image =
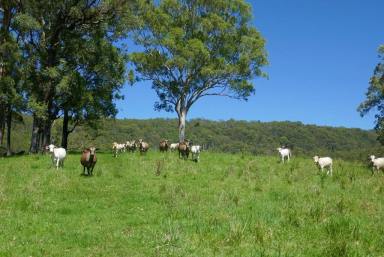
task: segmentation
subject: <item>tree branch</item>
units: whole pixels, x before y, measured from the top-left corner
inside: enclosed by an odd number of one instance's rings
[[[80,123],[80,122],[78,119],[74,124],[72,128],[66,132],[69,134],[72,133],[75,129]]]

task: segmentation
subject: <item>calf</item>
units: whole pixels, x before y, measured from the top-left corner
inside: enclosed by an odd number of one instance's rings
[[[179,143],[173,143],[169,145],[169,150],[174,151],[179,148]]]
[[[282,162],[283,163],[285,162],[285,158],[287,158],[287,161],[289,161],[291,157],[291,150],[287,148],[279,148],[281,147],[277,148],[277,149],[280,154]]]
[[[168,140],[162,140],[159,144],[159,148],[160,152],[167,152],[169,147]]]
[[[327,175],[330,174],[332,176],[333,171],[332,166],[333,166],[333,162],[331,158],[329,157],[324,157],[314,156],[313,159],[315,163],[321,170],[323,173],[324,168],[328,167]]]
[[[80,161],[83,167],[83,174],[85,174],[85,169],[87,169],[87,174],[92,176],[93,170],[95,165],[97,161],[96,154],[96,149],[95,147],[91,147],[84,150],[83,151]]]
[[[199,145],[193,145],[192,147],[191,145],[192,160],[196,162],[199,162],[199,157],[201,149],[201,146]]]
[[[51,154],[52,161],[58,171],[59,166],[63,167],[64,160],[66,157],[66,150],[63,148],[58,148],[52,144],[50,144],[47,148]]]

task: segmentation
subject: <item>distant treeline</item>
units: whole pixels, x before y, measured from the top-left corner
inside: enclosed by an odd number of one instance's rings
[[[380,155],[383,151],[377,140],[376,132],[359,129],[326,127],[325,126],[305,125],[299,122],[254,122],[230,120],[226,121],[214,121],[198,119],[188,121],[187,136],[193,143],[202,145],[205,150],[235,153],[249,153],[257,155],[277,155],[276,148],[283,145],[293,148],[293,155],[299,155],[310,156],[315,154],[322,155],[328,155],[339,158],[365,160],[369,154]],[[121,143],[129,140],[142,138],[150,143],[152,150],[158,148],[158,142],[162,139],[168,139],[172,142],[177,142],[177,119],[155,119],[141,120],[125,119],[121,120],[107,119],[99,122],[96,128],[80,126],[69,136],[69,150],[76,151],[91,145],[97,146],[102,151],[109,151],[113,141]],[[31,117],[25,116],[24,121],[14,125],[13,141],[13,148],[15,152],[23,150],[28,151],[32,121]],[[61,141],[61,120],[57,120],[52,129],[52,139],[59,146]]]

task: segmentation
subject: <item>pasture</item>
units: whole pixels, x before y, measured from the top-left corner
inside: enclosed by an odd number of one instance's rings
[[[334,172],[332,177],[319,173],[312,160],[295,157],[287,164],[280,164],[278,156],[272,157],[202,152],[200,163],[179,160],[176,153],[162,153],[150,151],[146,156],[125,153],[114,159],[111,153],[99,154],[93,177],[81,176],[80,154],[70,154],[64,164],[64,168],[57,171],[52,167],[49,156],[35,155],[0,159],[0,256],[224,256],[384,256],[384,177],[382,173],[372,176],[370,171],[364,164],[334,160]]]

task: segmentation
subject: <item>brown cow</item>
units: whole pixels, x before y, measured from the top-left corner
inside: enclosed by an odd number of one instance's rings
[[[80,161],[83,167],[83,174],[85,174],[85,170],[87,167],[87,173],[88,175],[92,175],[94,167],[97,161],[96,154],[96,149],[95,147],[92,147],[85,149],[82,154],[81,159]]]
[[[183,141],[185,142],[180,142],[178,148],[179,154],[179,158],[188,159],[190,150],[189,143],[189,141],[187,140]]]
[[[162,140],[161,142],[160,140],[159,147],[160,152],[167,152],[169,148],[168,140]]]

